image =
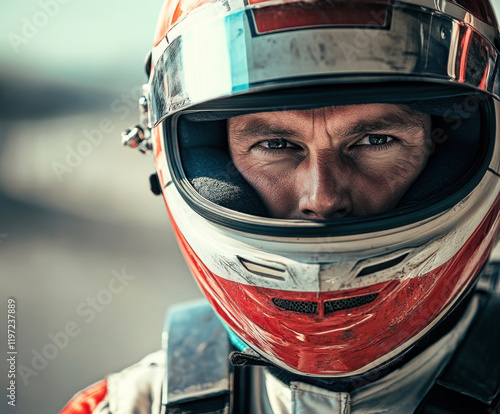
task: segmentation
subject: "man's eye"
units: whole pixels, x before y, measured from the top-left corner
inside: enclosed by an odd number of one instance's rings
[[[289,142],[287,140],[283,139],[271,139],[263,142],[262,143],[263,146],[269,149],[284,149],[291,146]]]
[[[356,145],[368,145],[377,146],[386,144],[394,140],[394,138],[384,134],[368,134],[368,135],[356,143]]]

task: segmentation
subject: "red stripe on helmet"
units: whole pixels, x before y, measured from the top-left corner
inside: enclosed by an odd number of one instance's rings
[[[377,1],[353,1],[307,2],[303,1],[289,2],[282,4],[273,4],[260,8],[256,8],[252,11],[257,32],[261,34],[283,30],[293,30],[311,27],[326,26],[356,26],[383,27],[388,24],[388,0],[381,0]],[[260,4],[265,5],[269,0],[248,0],[251,5]]]

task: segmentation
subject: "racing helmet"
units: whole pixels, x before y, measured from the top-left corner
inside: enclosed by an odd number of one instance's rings
[[[495,16],[488,0],[284,0],[166,0],[161,11],[147,68],[149,75],[142,102],[151,132],[143,132],[135,142],[153,150],[159,184],[178,242],[198,284],[240,350],[288,372],[308,377],[347,378],[387,367],[429,343],[465,304],[495,243],[499,230],[500,152],[497,136],[500,83],[498,63],[499,35]],[[236,168],[228,150],[227,123],[230,118],[246,114],[310,109],[371,103],[402,104],[431,116],[433,150],[426,166],[393,210],[364,216],[314,220],[276,218],[271,215],[259,195]]]

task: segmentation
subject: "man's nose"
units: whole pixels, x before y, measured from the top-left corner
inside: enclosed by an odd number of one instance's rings
[[[341,218],[351,215],[353,209],[352,202],[348,188],[350,184],[349,173],[347,166],[343,166],[340,160],[330,152],[319,155],[311,154],[303,161],[299,167],[297,183],[300,196],[299,203],[299,209],[302,215],[309,219],[320,219]]]

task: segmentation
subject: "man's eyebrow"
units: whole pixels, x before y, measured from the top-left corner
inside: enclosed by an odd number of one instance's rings
[[[342,131],[342,135],[346,136],[355,135],[372,131],[391,130],[397,132],[406,131],[414,129],[425,129],[425,125],[424,118],[418,114],[408,111],[404,111],[404,113],[392,112],[375,119],[363,119],[356,122],[351,125],[349,125]]]
[[[258,137],[277,138],[281,138],[285,137],[292,138],[300,136],[296,131],[275,125],[271,122],[261,119],[252,119],[245,123],[243,127],[234,131],[233,136],[236,140],[246,140]]]
[[[415,129],[425,129],[424,116],[409,109],[401,108],[396,112],[391,112],[374,119],[361,119],[356,121],[342,129],[339,136],[347,136],[358,135],[363,133],[390,130],[396,132],[408,131]],[[243,127],[235,130],[231,136],[238,141],[245,141],[256,137],[269,138],[297,138],[301,136],[297,131],[281,126],[275,124],[271,121],[256,118],[249,120],[245,123]]]

